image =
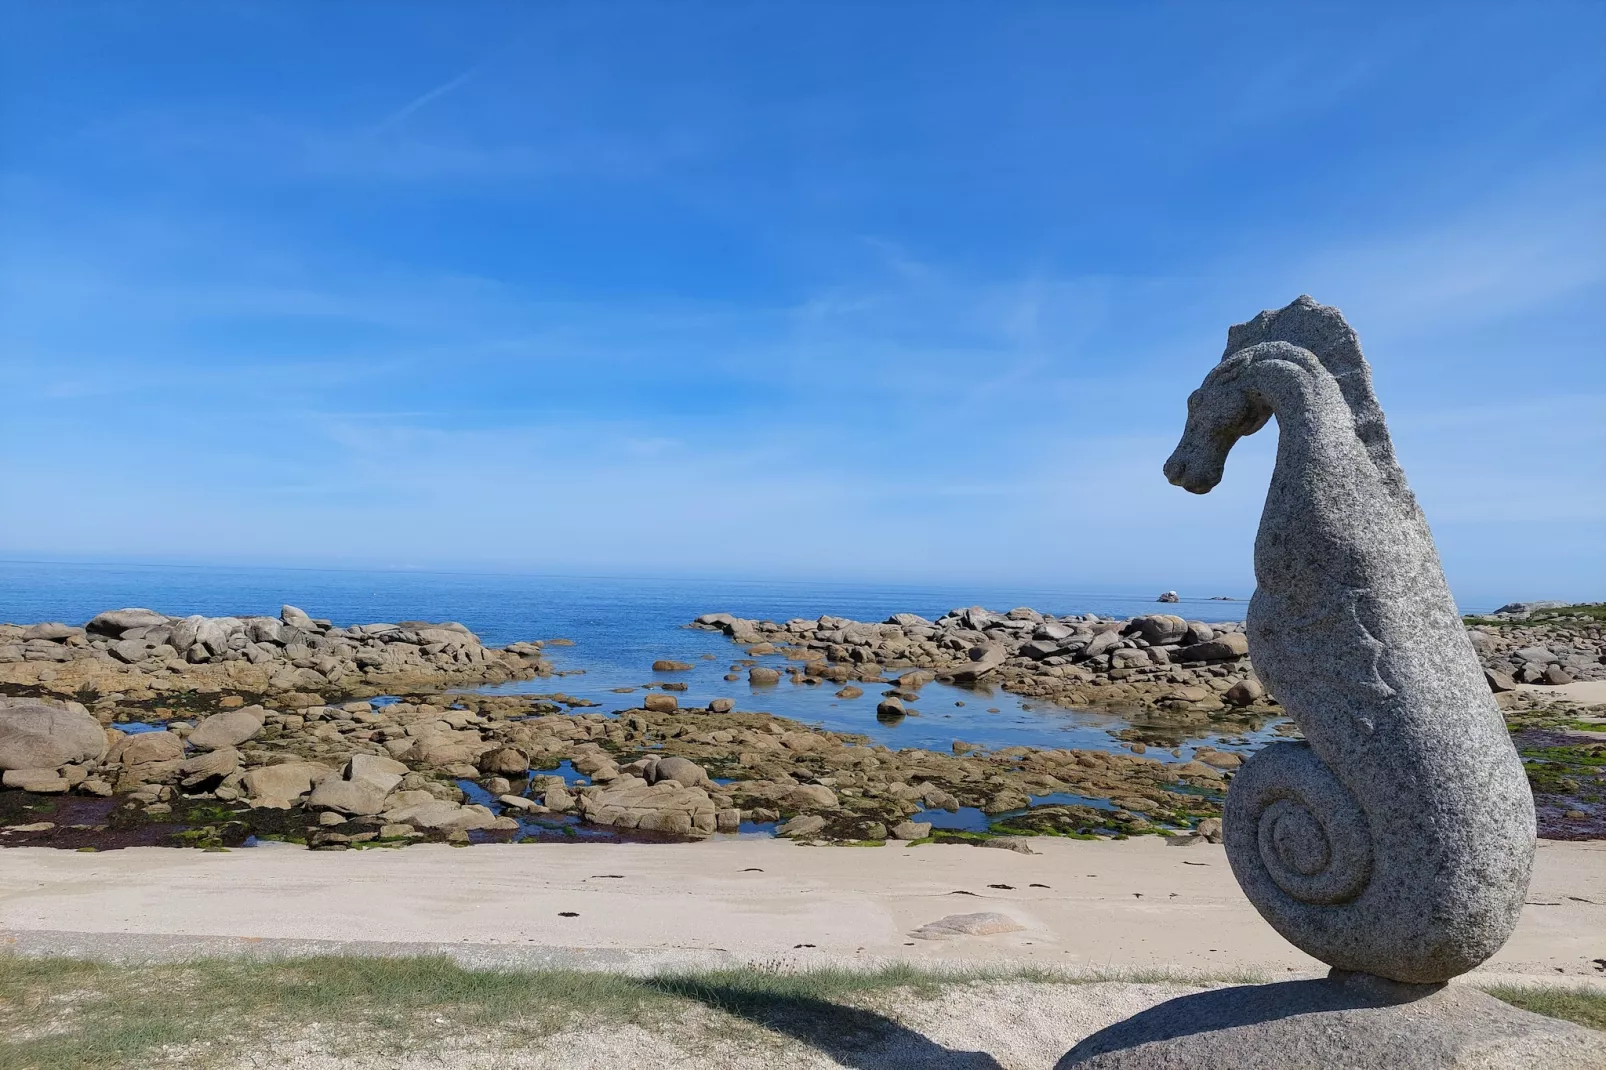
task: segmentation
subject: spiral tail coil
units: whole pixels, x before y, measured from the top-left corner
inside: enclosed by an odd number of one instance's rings
[[[1373,843],[1369,821],[1352,794],[1306,743],[1285,742],[1268,745],[1242,767],[1232,783],[1225,805],[1223,832],[1229,861],[1241,886],[1261,914],[1289,939],[1313,955],[1324,958],[1323,949],[1311,947],[1294,933],[1310,934],[1301,915],[1351,901],[1365,891],[1373,872]]]

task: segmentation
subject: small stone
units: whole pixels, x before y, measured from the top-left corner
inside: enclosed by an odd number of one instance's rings
[[[891,831],[891,838],[902,841],[908,841],[924,839],[930,835],[933,827],[932,822],[920,822],[907,820],[894,826]]]
[[[674,781],[686,787],[712,787],[712,780],[701,766],[685,758],[671,755],[652,764],[645,779],[652,784],[668,781]]]
[[[711,699],[707,708],[711,713],[722,714],[731,712],[734,707],[734,700],[724,697]]]
[[[227,777],[235,772],[240,766],[240,752],[232,747],[223,747],[213,750],[200,752],[183,761],[178,768],[185,787],[191,788]]]
[[[1199,761],[1217,768],[1226,769],[1232,769],[1237,768],[1243,764],[1243,757],[1237,753],[1212,750],[1201,750],[1196,752],[1195,758]]]
[[[918,669],[902,673],[896,679],[897,687],[903,691],[917,691],[934,680],[937,676],[932,670]]]
[[[1498,694],[1509,692],[1515,690],[1517,684],[1510,674],[1494,668],[1484,667],[1484,676],[1489,685],[1491,692]]]
[[[911,934],[917,939],[930,940],[947,940],[966,935],[978,936],[1023,931],[1026,927],[1011,917],[997,912],[981,912],[977,913],[951,915],[922,926]]]
[[[0,786],[30,791],[39,791],[35,785],[53,784],[60,780],[64,786],[61,790],[65,790],[66,781],[55,768],[25,768],[21,769],[9,769],[0,774]]]
[[[294,805],[298,797],[309,792],[315,782],[334,775],[334,771],[327,766],[308,762],[293,762],[251,769],[245,773],[242,783],[255,806],[284,809]]]
[[[498,795],[498,801],[506,807],[525,812],[529,812],[541,809],[540,805],[530,799],[507,793]]]
[[[1150,614],[1133,618],[1123,630],[1127,633],[1136,633],[1149,643],[1155,645],[1180,642],[1190,629],[1189,623],[1179,616],[1167,614]]]
[[[1235,706],[1248,706],[1264,697],[1264,689],[1258,680],[1252,677],[1248,677],[1230,686],[1222,697],[1229,704]]]
[[[237,746],[251,739],[263,730],[265,710],[259,706],[229,710],[209,716],[200,721],[187,737],[187,742],[194,747],[205,750],[218,749]]]
[[[8,833],[31,833],[48,831],[56,827],[52,821],[40,821],[32,823],[10,826],[0,831]]]
[[[1236,632],[1229,632],[1211,641],[1177,648],[1171,655],[1172,661],[1179,662],[1202,661],[1221,661],[1237,659],[1249,654],[1248,639],[1244,633]]]
[[[649,712],[664,713],[675,713],[678,709],[678,701],[673,695],[663,694],[648,694],[643,700],[643,708]]]
[[[308,808],[337,810],[350,815],[375,815],[384,810],[388,792],[377,785],[366,781],[348,781],[332,775],[320,781],[312,790],[307,801]]]
[[[675,660],[661,659],[652,662],[652,672],[675,672],[688,671],[693,668],[692,664]]]
[[[523,751],[513,747],[502,747],[485,753],[480,756],[478,764],[478,771],[488,774],[507,776],[521,776],[529,770],[529,757]]]
[[[807,838],[823,830],[826,823],[825,819],[816,815],[800,815],[789,820],[779,826],[776,831],[777,836],[787,838]]]
[[[995,837],[981,841],[980,846],[990,848],[1009,850],[1019,854],[1034,855],[1038,854],[1025,837]]]
[[[19,769],[58,768],[67,763],[98,759],[105,750],[107,737],[100,723],[80,706],[75,709],[64,709],[22,699],[16,705],[0,708],[0,769]]]
[[[1559,665],[1551,664],[1544,670],[1543,678],[1545,683],[1558,686],[1574,683],[1574,678]]]
[[[830,788],[823,785],[799,785],[789,790],[781,799],[780,803],[784,808],[794,810],[835,809],[840,805],[835,794]]]

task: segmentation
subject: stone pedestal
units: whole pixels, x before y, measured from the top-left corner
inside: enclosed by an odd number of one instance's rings
[[[1220,989],[1167,1001],[1090,1036],[1061,1059],[1057,1070],[1417,1070],[1606,1070],[1606,1034],[1523,1011],[1467,986],[1401,984],[1366,975],[1335,971],[1326,979]]]

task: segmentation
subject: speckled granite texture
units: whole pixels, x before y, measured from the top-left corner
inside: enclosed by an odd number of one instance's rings
[[[1231,445],[1276,416],[1280,435],[1276,463],[1255,546],[1257,589],[1247,616],[1250,654],[1262,680],[1300,726],[1307,742],[1272,744],[1244,765],[1227,796],[1224,833],[1233,872],[1258,911],[1289,941],[1330,965],[1405,982],[1437,982],[1467,971],[1497,951],[1514,927],[1527,888],[1535,838],[1534,809],[1526,778],[1451,598],[1428,526],[1397,462],[1355,334],[1338,311],[1305,298],[1230,329],[1226,355],[1189,399],[1187,429],[1164,470],[1171,482],[1199,494],[1219,483]]]
[[[1458,985],[1403,985],[1364,975],[1336,975],[1328,979],[1225,988],[1169,1000],[1085,1038],[1058,1063],[1057,1070],[1418,1070],[1597,1070],[1606,1065],[1606,1038],[1596,1031],[1512,1007],[1481,991]]]

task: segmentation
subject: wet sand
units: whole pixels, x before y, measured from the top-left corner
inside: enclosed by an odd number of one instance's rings
[[[1282,977],[1319,972],[1323,966],[1286,943],[1261,919],[1236,888],[1220,845],[1173,846],[1147,836],[1122,843],[1034,839],[1037,856],[970,846],[806,847],[783,841],[746,839],[675,845],[492,845],[327,852],[278,845],[216,853],[155,848],[89,854],[28,847],[0,850],[0,949],[103,957],[166,958],[202,953],[405,952],[448,950],[468,962],[566,965],[631,971],[744,962],[829,963],[907,960],[925,964],[1020,965],[1123,970],[1166,968],[1217,976],[1247,969]],[[1556,978],[1606,978],[1606,842],[1540,842],[1529,902],[1515,935],[1484,971]],[[1018,932],[937,942],[912,938],[914,929],[950,914],[1002,912],[1026,927]]]

